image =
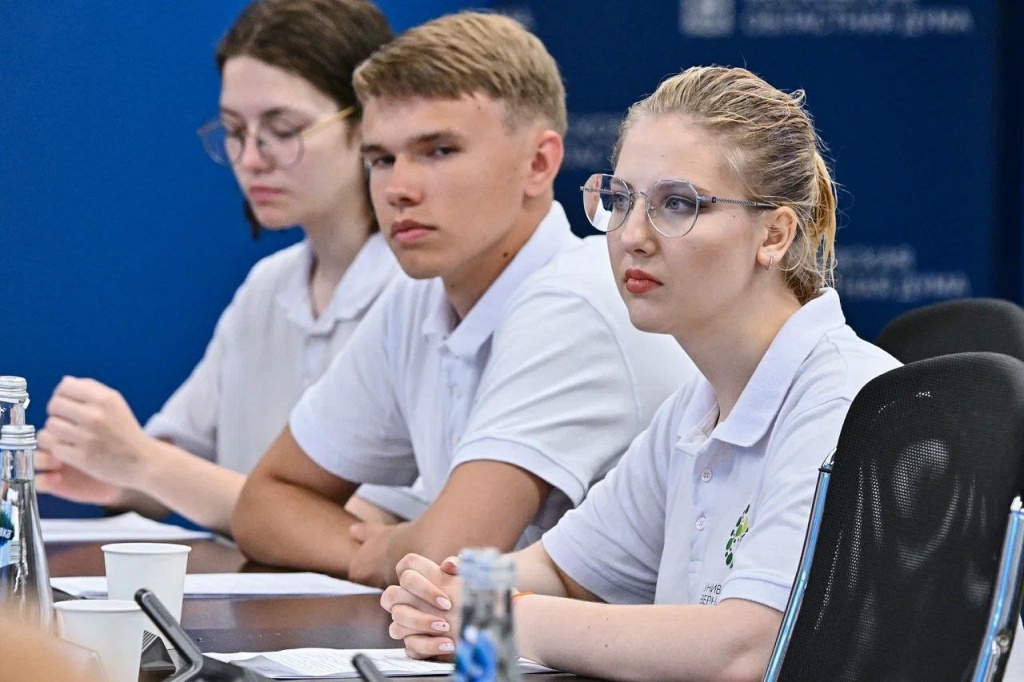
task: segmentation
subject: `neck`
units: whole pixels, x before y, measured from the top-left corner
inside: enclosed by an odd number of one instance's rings
[[[694,326],[699,332],[686,335],[680,334],[675,337],[713,388],[719,403],[719,422],[724,421],[731,412],[760,362],[783,326],[799,310],[800,305],[793,293],[783,285],[756,297],[749,297],[750,304],[728,308],[729,312],[716,314],[713,318]]]
[[[354,205],[306,223],[303,228],[313,254],[313,264],[310,277],[310,288],[314,315],[318,317],[328,305],[336,287],[370,235],[370,211],[368,202],[353,202]]]
[[[512,227],[504,237],[484,250],[479,256],[465,263],[455,271],[443,277],[444,288],[449,301],[459,320],[464,319],[530,238],[549,211],[553,200],[552,196],[546,196],[546,200],[539,198],[526,204]]]

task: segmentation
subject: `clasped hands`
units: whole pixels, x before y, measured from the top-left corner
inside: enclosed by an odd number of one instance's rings
[[[414,659],[450,658],[455,649],[455,635],[458,631],[462,581],[458,576],[458,557],[450,557],[438,564],[418,554],[408,554],[397,563],[398,584],[387,587],[381,597],[381,606],[393,616],[388,634],[393,638],[403,640],[407,655]]]

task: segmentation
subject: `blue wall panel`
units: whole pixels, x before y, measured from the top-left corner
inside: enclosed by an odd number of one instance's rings
[[[155,411],[199,359],[221,311],[253,262],[298,236],[269,234],[252,243],[232,176],[205,158],[193,131],[215,113],[219,82],[211,54],[221,34],[245,4],[242,0],[185,0],[61,2],[0,3],[0,261],[4,272],[0,372],[26,375],[35,401],[28,413],[32,423],[44,422],[46,400],[62,374],[94,376],[121,389],[142,420]],[[605,169],[624,108],[680,68],[701,63],[744,64],[785,89],[805,87],[841,182],[840,282],[851,324],[867,338],[900,311],[942,298],[961,295],[1018,295],[1021,285],[1021,43],[1021,8],[1011,0],[651,0],[633,3],[533,0],[493,3],[524,21],[545,41],[564,69],[571,115],[566,164],[556,190],[582,231],[577,187],[590,171]],[[491,4],[435,0],[415,3],[381,2],[397,30],[460,7]],[[69,507],[43,500],[50,513],[71,513]]]
[[[202,151],[194,130],[216,113],[219,82],[213,59],[215,44],[245,4],[242,0],[186,0],[128,3],[112,0],[77,2],[45,1],[28,3],[0,2],[0,253],[4,278],[0,306],[4,341],[0,345],[0,372],[27,376],[33,398],[28,420],[42,426],[46,401],[62,375],[92,376],[121,390],[142,420],[151,415],[183,380],[201,356],[217,318],[254,261],[300,237],[297,233],[266,234],[254,244],[241,214],[241,196],[229,171],[210,162]],[[454,2],[381,3],[399,30],[454,8]],[[43,513],[66,514],[88,512],[44,496]]]
[[[567,85],[570,112],[567,163],[557,187],[559,196],[570,206],[575,224],[585,225],[576,188],[591,171],[605,169],[619,118],[630,103],[653,90],[662,78],[694,64],[744,65],[783,89],[806,88],[810,108],[827,143],[841,184],[840,281],[848,319],[861,335],[872,339],[885,322],[903,310],[952,296],[1005,294],[994,276],[1007,254],[1000,250],[998,210],[1002,198],[996,179],[1000,156],[999,8],[993,0],[648,0],[642,3],[536,0],[529,2],[497,2],[496,6],[527,21],[559,60]]]

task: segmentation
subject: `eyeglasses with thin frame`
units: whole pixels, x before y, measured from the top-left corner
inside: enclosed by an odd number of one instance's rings
[[[304,140],[333,122],[342,120],[355,112],[356,107],[350,106],[303,128],[296,128],[290,124],[286,126],[275,117],[264,118],[258,122],[254,133],[250,133],[247,127],[228,125],[219,117],[196,130],[205,150],[212,160],[221,165],[230,166],[239,162],[244,152],[248,139],[254,136],[257,150],[265,160],[280,168],[288,168],[295,165],[301,160],[304,150]]]
[[[700,194],[690,181],[666,179],[656,181],[644,192],[632,189],[627,182],[610,174],[593,174],[581,188],[585,212],[591,224],[601,232],[610,232],[619,228],[625,223],[636,202],[638,194],[644,198],[646,216],[652,227],[660,234],[669,238],[678,238],[687,235],[693,228],[702,208],[721,203],[747,206],[755,208],[775,208],[774,204],[756,201],[724,198]]]

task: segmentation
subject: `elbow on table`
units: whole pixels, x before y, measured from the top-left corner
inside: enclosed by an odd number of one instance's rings
[[[739,659],[735,660],[722,671],[722,675],[715,678],[724,682],[761,682],[766,671],[768,661],[755,660],[750,657],[742,657]]]
[[[724,682],[761,682],[767,669],[774,646],[774,636],[767,638],[753,638],[739,651],[728,657],[723,666],[713,678]]]

